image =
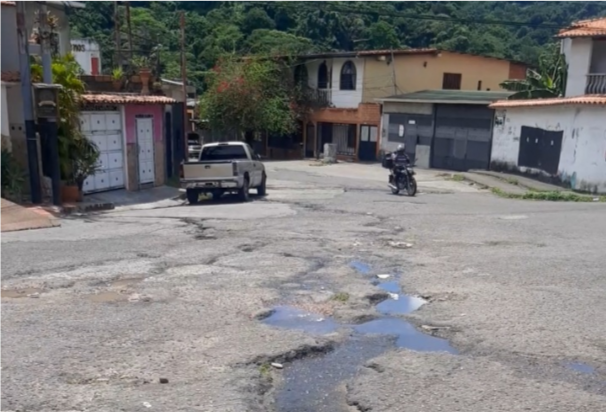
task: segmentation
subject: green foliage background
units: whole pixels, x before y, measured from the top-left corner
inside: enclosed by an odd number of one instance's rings
[[[153,67],[165,78],[180,78],[179,10],[186,10],[186,46],[189,78],[202,90],[204,83],[204,73],[213,67],[219,57],[228,54],[275,53],[408,47],[431,47],[519,60],[538,65],[542,49],[553,42],[553,35],[561,28],[576,20],[606,16],[606,2],[336,2],[131,2],[131,16],[135,55],[149,57]],[[111,74],[114,45],[113,1],[86,2],[86,9],[73,11],[72,22],[75,37],[86,37],[96,39],[102,46],[104,70]],[[126,40],[126,26],[122,17],[121,27]]]

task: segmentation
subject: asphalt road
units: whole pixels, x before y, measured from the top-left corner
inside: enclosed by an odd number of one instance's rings
[[[433,172],[419,172],[420,194],[414,198],[392,196],[385,185],[385,172],[376,166],[341,164],[314,168],[303,162],[270,162],[268,196],[243,205],[229,201],[190,206],[168,201],[64,220],[60,228],[2,234],[2,410],[9,411],[300,411],[563,411],[603,411],[606,404],[606,209],[603,204],[548,203],[500,199],[462,183],[444,181]],[[370,281],[379,273],[397,274],[403,293],[423,296],[429,301],[411,314],[397,316],[419,332],[449,341],[453,354],[396,348],[395,338],[355,335],[355,326],[382,316],[374,305],[386,295]],[[266,325],[259,314],[277,305],[288,305],[330,320],[338,327],[318,334]]]

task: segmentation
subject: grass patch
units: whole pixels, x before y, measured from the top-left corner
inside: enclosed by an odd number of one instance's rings
[[[465,181],[466,179],[463,175],[459,174],[453,174],[450,179],[450,180],[460,182]]]
[[[518,186],[519,185],[519,181],[517,179],[513,178],[512,179],[511,177],[506,179],[506,182],[512,185]]]
[[[271,374],[271,370],[272,368],[270,364],[268,363],[264,363],[259,366],[259,373],[260,373],[262,377],[269,377]]]
[[[350,297],[351,296],[347,293],[343,292],[337,292],[332,298],[333,301],[341,302],[343,303],[348,301]]]
[[[594,197],[595,196],[580,195],[575,193],[552,191],[529,191],[523,194],[518,194],[508,193],[496,188],[491,188],[492,193],[500,197],[511,199],[531,200],[550,201],[575,202],[606,202],[606,196]]]

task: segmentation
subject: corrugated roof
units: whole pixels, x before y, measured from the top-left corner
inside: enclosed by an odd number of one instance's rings
[[[145,95],[123,94],[83,94],[82,99],[83,103],[92,104],[144,104],[142,105],[151,104],[168,104],[175,103],[177,100],[164,96]]]
[[[20,72],[16,71],[2,71],[1,74],[1,80],[7,82],[19,82],[20,80]]]
[[[584,20],[575,22],[570,26],[559,31],[556,37],[561,38],[586,37],[597,37],[606,36],[606,18],[595,18],[597,19]]]
[[[606,105],[606,95],[602,94],[603,95],[589,95],[570,97],[538,99],[520,100],[503,100],[495,102],[489,106],[495,108],[529,107],[551,106],[566,105]]]
[[[496,91],[455,90],[425,90],[416,92],[391,96],[375,100],[385,102],[400,102],[423,103],[467,104],[489,104],[496,101],[506,99],[513,94],[512,92]]]

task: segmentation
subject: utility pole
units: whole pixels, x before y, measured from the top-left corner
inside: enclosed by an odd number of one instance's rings
[[[31,201],[35,204],[40,204],[42,200],[40,181],[38,145],[36,135],[33,111],[31,80],[28,43],[28,37],[25,21],[25,1],[16,1],[17,12],[16,16],[17,24],[19,51],[20,76],[26,139],[28,159],[29,176],[29,180],[31,192]]]
[[[128,38],[129,58],[131,64],[132,64],[133,56],[133,51],[132,32],[131,21],[130,6],[130,2],[125,2],[126,17],[128,34]]]
[[[118,7],[118,2],[114,0],[114,39],[115,43],[114,62],[114,68],[121,67],[122,62],[121,61],[121,48],[120,29],[120,25]]]
[[[55,206],[62,205],[60,192],[61,188],[61,180],[59,158],[58,128],[56,116],[43,120],[39,118],[40,135],[45,136],[48,152],[42,156],[46,161],[46,166],[44,167],[51,178],[52,190],[52,201]],[[38,14],[40,44],[42,57],[43,75],[43,82],[48,85],[53,83],[52,73],[51,44],[51,31],[49,26],[46,2],[40,2],[41,6]]]
[[[185,44],[185,15],[182,10],[180,17],[181,41],[181,72],[184,102],[183,103],[183,130],[184,152],[184,160],[187,161],[189,156],[189,150],[188,146],[187,135],[185,132],[188,123],[187,102],[187,87],[186,82],[187,78],[186,67]]]

